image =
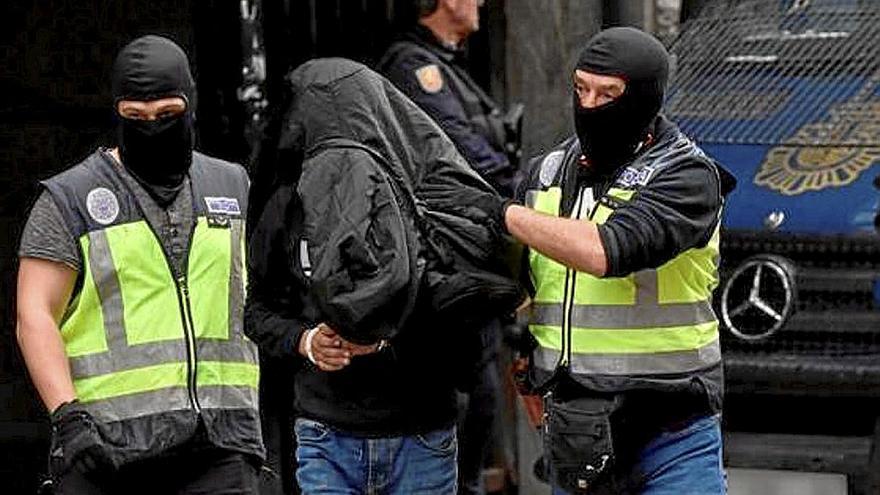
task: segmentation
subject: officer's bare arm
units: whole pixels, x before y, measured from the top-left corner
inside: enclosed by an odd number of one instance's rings
[[[61,263],[33,258],[22,258],[19,269],[17,292],[17,318],[16,335],[24,359],[34,384],[46,407],[51,412],[61,404],[75,398],[69,363],[58,326],[71,294],[76,278],[76,271]]]
[[[556,217],[538,212],[519,205],[512,205],[506,209],[505,218],[508,230],[516,239],[543,254],[571,268],[597,276],[603,276],[607,270],[607,259],[605,250],[600,238],[596,224],[590,221]]]

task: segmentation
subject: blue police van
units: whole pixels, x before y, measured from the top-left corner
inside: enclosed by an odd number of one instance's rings
[[[880,237],[877,232],[880,220],[880,69],[880,2],[873,0],[765,0],[716,3],[684,26],[670,49],[674,56],[673,82],[668,93],[667,113],[716,160],[738,177],[738,188],[728,197],[723,214],[721,281],[716,294],[716,307],[721,323],[728,396],[725,421],[729,435],[727,454],[730,465],[846,474],[850,493],[880,493],[880,442]]]

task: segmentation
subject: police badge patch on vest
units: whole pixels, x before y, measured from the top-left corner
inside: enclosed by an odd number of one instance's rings
[[[563,161],[565,154],[565,150],[558,150],[550,153],[543,159],[539,173],[539,180],[542,187],[547,187],[551,186]]]
[[[102,225],[109,225],[117,218],[120,210],[118,201],[114,193],[108,189],[103,187],[99,187],[91,190],[87,195],[86,202],[87,211],[94,221]]]
[[[435,64],[429,64],[415,70],[416,77],[420,85],[425,92],[433,94],[439,92],[443,87],[443,79],[439,67]]]
[[[208,226],[212,228],[229,228],[231,224],[231,217],[241,217],[241,211],[239,203],[236,198],[219,197],[204,197],[209,215],[206,216]]]

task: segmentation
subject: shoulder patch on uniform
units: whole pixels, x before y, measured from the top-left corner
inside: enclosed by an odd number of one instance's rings
[[[108,225],[114,221],[118,216],[120,210],[118,200],[115,194],[107,188],[100,187],[92,189],[87,195],[86,200],[87,210],[90,216],[98,223],[102,225]]]
[[[235,198],[219,197],[204,197],[206,204],[209,213],[216,214],[241,215],[241,211],[238,200]]]
[[[565,150],[558,150],[550,153],[542,160],[539,173],[539,180],[542,187],[549,187],[553,182],[558,172],[563,160],[565,154]]]
[[[416,77],[422,89],[428,93],[438,93],[443,87],[443,78],[439,68],[436,64],[430,64],[421,67],[415,70]]]
[[[624,187],[641,186],[645,186],[649,181],[658,167],[652,166],[639,167],[641,168],[628,167],[622,172],[615,182],[615,184]]]

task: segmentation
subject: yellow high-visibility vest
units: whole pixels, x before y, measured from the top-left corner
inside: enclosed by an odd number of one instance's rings
[[[224,167],[209,167],[195,159],[191,171],[196,223],[187,255],[186,273],[176,278],[160,242],[132,195],[106,158],[95,157],[44,183],[56,200],[83,252],[82,286],[65,311],[60,327],[78,399],[101,424],[180,410],[242,409],[256,411],[259,372],[256,346],[243,334],[243,309],[245,296],[244,207],[247,197],[247,180],[242,171]]]
[[[622,277],[600,278],[568,268],[534,250],[530,252],[531,277],[536,290],[528,328],[539,344],[533,355],[533,365],[548,374],[562,366],[575,376],[599,376],[619,378],[634,377],[660,381],[664,375],[680,375],[717,366],[721,359],[717,321],[711,305],[712,292],[718,283],[719,230],[717,226],[707,246],[687,250],[656,269],[647,269]],[[599,224],[605,223],[614,211],[609,205],[621,205],[631,200],[636,192],[635,188],[611,187],[589,215],[588,219]],[[562,197],[561,187],[553,186],[546,189],[529,191],[528,205],[537,211],[558,216]]]

